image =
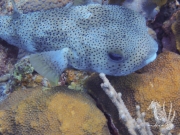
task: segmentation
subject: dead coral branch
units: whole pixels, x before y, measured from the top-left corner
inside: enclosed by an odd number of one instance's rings
[[[119,119],[122,120],[122,121],[128,129],[129,133],[132,135],[153,135],[151,131],[149,123],[145,122],[144,117],[145,117],[145,113],[141,113],[140,110],[140,106],[136,106],[137,119],[136,120],[132,118],[122,99],[121,96],[122,96],[121,93],[117,93],[110,83],[108,79],[106,77],[104,73],[100,73],[100,77],[103,81],[104,83],[101,84],[101,87],[112,101],[114,105],[115,105],[118,110],[119,114]]]

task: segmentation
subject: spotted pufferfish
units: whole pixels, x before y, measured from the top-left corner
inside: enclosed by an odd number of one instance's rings
[[[73,68],[81,70],[98,72],[98,73],[102,72],[108,75],[119,76],[123,76],[131,73],[141,68],[156,59],[158,47],[157,43],[148,33],[145,19],[139,14],[131,10],[121,6],[111,5],[89,4],[89,5],[58,8],[42,11],[33,12],[25,14],[16,12],[9,16],[0,16],[0,38],[8,42],[8,43],[33,53],[30,57],[30,62],[38,73],[47,78],[55,85],[58,83],[60,74],[67,68]]]

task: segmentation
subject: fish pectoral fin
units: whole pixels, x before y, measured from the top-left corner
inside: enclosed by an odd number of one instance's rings
[[[57,86],[58,84],[59,78],[62,72],[66,69],[68,65],[68,61],[67,56],[69,50],[68,48],[64,48],[64,49],[56,51],[51,51],[39,53],[30,55],[30,62],[36,71],[41,75],[45,77],[50,81],[53,86]]]

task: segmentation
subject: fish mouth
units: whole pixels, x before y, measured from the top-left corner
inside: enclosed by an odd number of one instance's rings
[[[155,52],[153,55],[152,55],[147,59],[146,59],[144,63],[146,64],[150,64],[148,63],[152,62],[156,59],[157,55]]]
[[[155,42],[153,45],[153,46],[150,52],[149,53],[148,57],[147,58],[144,62],[146,65],[152,62],[156,59],[157,55],[158,48],[158,44]]]

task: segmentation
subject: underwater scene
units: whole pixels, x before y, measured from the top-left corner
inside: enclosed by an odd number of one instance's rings
[[[180,135],[180,0],[0,0],[0,135]]]

